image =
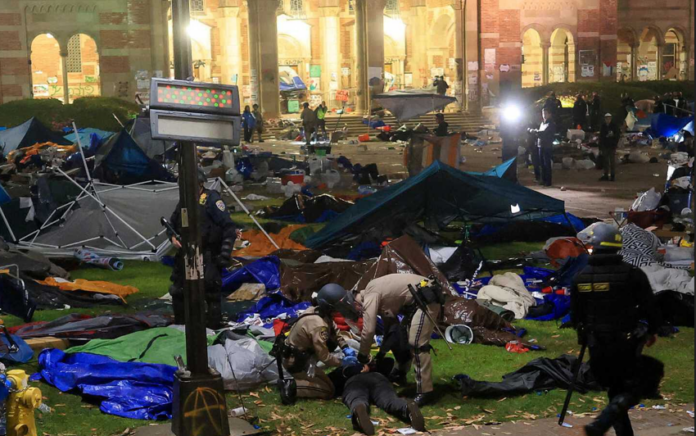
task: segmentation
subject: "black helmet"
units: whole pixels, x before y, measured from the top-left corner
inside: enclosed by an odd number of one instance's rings
[[[198,180],[199,184],[203,184],[207,182],[208,178],[205,172],[200,168],[199,167],[197,172],[198,174]]]
[[[329,312],[339,311],[345,318],[350,320],[355,321],[359,318],[359,314],[356,308],[354,299],[352,294],[344,289],[343,287],[337,284],[331,283],[322,287],[316,295],[316,299],[319,309]]]
[[[605,223],[596,223],[578,234],[579,239],[585,244],[591,246],[597,251],[619,251],[622,247],[622,236],[618,228],[612,225]]]

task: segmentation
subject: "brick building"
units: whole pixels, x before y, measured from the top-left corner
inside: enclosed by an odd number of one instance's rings
[[[188,31],[191,35],[195,75],[198,80],[239,84],[245,103],[260,102],[269,116],[295,111],[299,101],[326,102],[331,106],[343,106],[342,96],[349,98],[346,104],[360,111],[368,107],[368,95],[387,89],[420,88],[431,84],[433,76],[444,76],[465,109],[476,109],[504,91],[506,87],[537,86],[552,82],[676,79],[694,79],[694,4],[688,0],[191,0],[192,21]],[[150,77],[171,75],[171,13],[169,0],[1,0],[0,5],[0,102],[24,98],[58,98],[67,102],[84,95],[104,95],[132,99],[135,92],[145,92]],[[298,84],[304,84],[307,90],[297,91]]]

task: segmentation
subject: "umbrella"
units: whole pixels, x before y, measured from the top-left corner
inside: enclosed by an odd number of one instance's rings
[[[376,95],[374,99],[393,114],[399,121],[403,121],[418,117],[433,111],[440,110],[449,104],[456,101],[455,97],[426,92],[419,90],[398,90]]]

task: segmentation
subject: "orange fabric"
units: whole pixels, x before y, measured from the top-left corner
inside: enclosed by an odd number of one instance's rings
[[[546,253],[550,259],[552,265],[558,268],[560,265],[557,261],[570,257],[577,257],[581,254],[585,253],[585,250],[580,241],[576,238],[572,237],[560,238],[555,241],[546,249]]]
[[[77,151],[77,145],[67,146],[63,146],[55,144],[56,143],[47,142],[45,143],[38,143],[28,147],[20,149],[25,152],[25,156],[20,163],[24,163],[28,162],[31,156],[38,154],[42,148],[49,147],[54,147],[60,149],[64,151],[71,152]]]
[[[45,280],[36,282],[46,285],[56,287],[64,291],[82,291],[118,295],[124,302],[126,301],[124,297],[138,292],[140,291],[136,288],[131,286],[126,286],[104,281],[91,281],[82,279],[78,279],[74,281],[57,281],[54,277],[49,277]]]
[[[277,250],[276,248],[260,230],[250,230],[243,233],[242,239],[248,241],[252,244],[248,247],[234,252],[233,256],[266,256]],[[295,242],[290,239],[290,234],[296,230],[305,226],[301,225],[291,225],[284,228],[277,234],[270,234],[274,241],[278,244],[281,249],[302,250],[308,250],[305,246]]]

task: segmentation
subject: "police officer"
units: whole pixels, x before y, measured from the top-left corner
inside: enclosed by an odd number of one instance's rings
[[[203,256],[205,283],[205,295],[207,307],[207,328],[216,329],[222,326],[222,319],[221,270],[229,266],[231,262],[231,255],[235,240],[241,233],[231,219],[225,204],[217,191],[205,189],[204,184],[207,180],[205,173],[199,168],[198,175],[200,190],[199,205],[199,225],[201,229],[201,249]],[[184,255],[180,242],[172,232],[168,230],[168,235],[174,246],[180,249],[177,254],[171,280],[170,294],[172,297],[175,320],[175,324],[183,324],[185,320],[184,310],[183,287],[185,278]],[[170,219],[171,224],[180,235],[181,229],[181,204],[178,204]]]
[[[363,324],[358,361],[367,364],[370,360],[370,351],[375,333],[378,315],[382,317],[385,331],[389,331],[393,325],[399,323],[398,315],[405,316],[401,323],[403,334],[407,337],[411,352],[408,360],[397,361],[398,370],[403,374],[407,373],[413,360],[417,387],[417,396],[413,399],[420,408],[434,399],[432,371],[430,338],[435,326],[426,315],[425,309],[435,321],[441,312],[444,301],[441,288],[433,281],[422,276],[411,274],[391,274],[370,281],[366,287],[357,297],[358,302],[362,307]],[[410,285],[414,287],[426,307],[418,307],[408,287]]]
[[[338,285],[330,284],[325,286],[317,293],[314,301],[315,305],[306,311],[293,323],[290,331],[284,342],[282,365],[292,375],[295,380],[298,398],[315,398],[327,400],[334,397],[334,386],[332,382],[322,369],[315,367],[318,360],[328,367],[336,367],[357,364],[356,352],[350,348],[342,337],[337,334],[338,330],[332,319],[331,315],[335,310],[346,314],[346,310],[352,308],[353,303],[349,293]],[[343,351],[345,356],[342,360],[331,353],[339,345]],[[351,319],[357,318],[357,311],[347,312]]]
[[[618,252],[621,248],[622,238],[618,230],[609,224],[596,225],[587,235],[581,235],[584,243],[594,248],[588,265],[575,279],[571,295],[571,311],[573,324],[578,331],[580,343],[587,343],[590,355],[590,368],[597,381],[608,390],[609,404],[595,421],[585,427],[587,436],[604,435],[613,426],[617,436],[632,436],[633,432],[627,410],[639,403],[641,397],[655,396],[663,373],[662,363],[650,357],[641,355],[644,344],[651,347],[656,341],[655,333],[660,324],[659,314],[648,279],[641,270],[623,262]]]

